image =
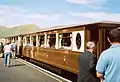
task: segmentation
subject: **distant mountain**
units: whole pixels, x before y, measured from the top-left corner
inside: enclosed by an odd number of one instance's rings
[[[0,26],[0,30],[6,29],[8,28],[4,26]]]
[[[26,24],[28,25],[24,25],[16,26],[12,28],[6,28],[5,30],[5,28],[2,30],[0,30],[0,38],[6,37],[17,36],[23,34],[27,34],[31,33],[36,32],[41,29],[37,26],[33,24]]]
[[[35,32],[41,29],[36,25],[32,24],[28,24],[26,25],[22,25],[11,28],[14,33],[14,35],[26,34]]]

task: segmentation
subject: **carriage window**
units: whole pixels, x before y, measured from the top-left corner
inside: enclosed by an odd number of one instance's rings
[[[56,34],[51,34],[47,36],[47,47],[54,48],[55,48],[56,38]]]
[[[21,40],[23,40],[23,36],[21,36]]]
[[[80,49],[81,45],[81,37],[80,33],[77,33],[76,40],[77,49]]]
[[[33,36],[32,39],[33,46],[36,46],[36,36]]]
[[[40,35],[42,36],[38,36],[39,40],[39,47],[44,47],[44,39],[45,35]]]
[[[14,40],[18,40],[18,36],[16,37],[15,38]]]
[[[29,42],[30,42],[30,37],[26,37],[26,41]]]
[[[59,48],[67,49],[71,49],[72,40],[71,42],[72,37],[72,33],[62,33],[64,34],[60,34],[60,35],[59,38],[60,36],[59,42],[61,43],[58,43],[62,45],[60,45],[61,47]]]
[[[11,37],[7,39],[10,41],[12,41],[13,37]]]

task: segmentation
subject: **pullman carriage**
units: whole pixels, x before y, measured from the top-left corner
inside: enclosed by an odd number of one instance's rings
[[[96,54],[98,58],[100,54],[103,50],[104,50],[108,48],[110,45],[108,41],[107,40],[107,35],[110,30],[114,28],[116,28],[120,26],[120,23],[112,22],[97,22],[99,23],[95,23],[80,25],[63,26],[51,28],[45,29],[40,29],[39,31],[32,33],[26,34],[22,34],[14,37],[18,37],[18,44],[22,50],[21,56],[37,61],[41,62],[41,66],[45,67],[52,70],[52,71],[56,71],[56,72],[61,73],[61,70],[59,70],[60,69],[64,70],[77,75],[78,73],[78,57],[80,54],[80,53],[85,51],[86,47],[86,43],[89,41],[95,41],[96,45]],[[28,41],[30,45],[28,46],[26,46],[26,45]],[[49,67],[53,65],[53,69],[52,67]],[[58,71],[57,69],[54,68],[59,68]],[[8,37],[11,38],[13,37]],[[19,50],[21,50],[20,48]]]
[[[86,47],[86,42],[91,40],[96,42],[96,54],[98,58],[99,56],[102,51],[110,46],[107,40],[107,34],[111,29],[119,27],[119,24],[106,22],[101,22],[99,23],[95,23],[83,25],[77,25],[61,27],[56,27],[48,29],[41,30],[37,32],[29,34],[23,35],[24,38],[28,38],[26,37],[29,36],[29,40],[32,45],[31,54],[30,53],[28,57],[26,53],[25,54],[26,50],[23,49],[23,56],[27,57],[43,62],[54,66],[61,69],[69,71],[76,74],[78,73],[78,57],[80,54],[80,53],[85,51]]]

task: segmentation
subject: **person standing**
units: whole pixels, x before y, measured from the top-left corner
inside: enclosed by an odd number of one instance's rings
[[[102,52],[98,60],[97,66],[96,67],[97,73],[97,77],[98,77],[104,82],[120,82],[120,28],[115,29],[111,30],[108,34],[108,40],[111,45],[110,48],[109,48]]]
[[[4,66],[5,66],[9,67],[10,63],[10,57],[12,50],[12,48],[9,41],[4,47]]]
[[[3,50],[4,46],[2,42],[1,41],[0,48],[0,56],[3,57],[3,53],[4,51]]]
[[[90,40],[87,44],[87,50],[79,55],[79,71],[78,78],[78,82],[97,82],[101,81],[97,78],[96,73],[95,66],[96,68],[97,59],[95,55],[94,53],[93,55],[93,53],[95,49],[95,43],[91,41]]]
[[[15,58],[16,58],[17,50],[17,45],[14,40],[12,44],[11,43],[12,49],[12,57]]]

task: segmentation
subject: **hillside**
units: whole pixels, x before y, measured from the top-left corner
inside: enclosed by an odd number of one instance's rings
[[[33,24],[29,24],[27,25],[22,25],[11,28],[8,28],[0,30],[0,38],[12,36],[15,36],[23,34],[27,34],[33,32],[35,32],[41,29],[37,26]]]

